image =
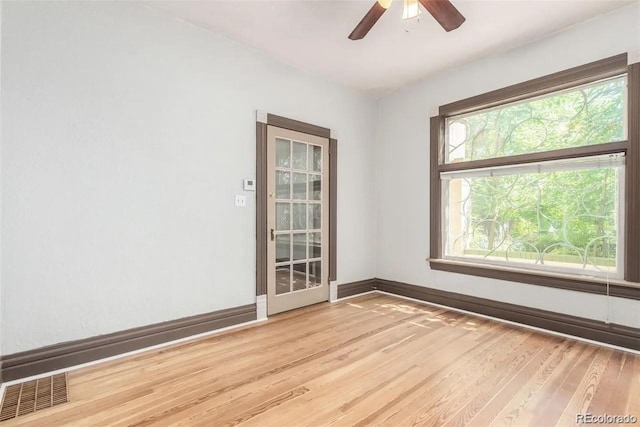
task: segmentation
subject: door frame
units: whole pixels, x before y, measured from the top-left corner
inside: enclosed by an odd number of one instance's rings
[[[256,258],[256,300],[258,320],[263,320],[267,318],[267,235],[268,231],[267,216],[267,126],[273,126],[317,136],[329,139],[329,222],[328,226],[329,238],[328,270],[329,292],[329,301],[335,301],[337,297],[337,287],[336,282],[337,273],[337,139],[334,131],[330,129],[257,110],[256,119]]]

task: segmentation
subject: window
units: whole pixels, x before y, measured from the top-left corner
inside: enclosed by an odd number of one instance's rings
[[[627,70],[626,55],[616,57],[441,107],[441,115],[432,119],[432,169],[431,179],[432,205],[431,244],[431,267],[456,272],[455,264],[473,265],[481,276],[483,268],[499,269],[524,271],[531,275],[553,273],[597,280],[640,281],[632,267],[627,268],[630,253],[637,257],[640,244],[628,238],[638,231],[637,217],[629,217],[628,205],[636,203],[639,183],[625,180],[637,176],[638,158],[637,124],[628,120],[630,110],[637,108],[629,99],[629,80],[638,78]]]

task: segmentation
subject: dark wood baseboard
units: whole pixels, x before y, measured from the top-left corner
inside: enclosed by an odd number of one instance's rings
[[[255,304],[250,304],[170,321],[89,338],[61,343],[28,351],[7,355],[0,358],[1,374],[2,380],[6,382],[101,359],[163,343],[255,320],[257,319],[256,308]]]
[[[338,298],[342,298],[363,293],[371,291],[375,289],[376,279],[369,279],[365,280],[338,285]]]
[[[67,342],[0,357],[0,377],[5,382],[101,359],[206,332],[255,320],[257,316],[255,303],[214,312],[79,340]],[[383,279],[369,279],[338,286],[338,299],[375,290],[468,311],[514,322],[640,351],[640,329],[614,324],[512,304]]]
[[[519,305],[512,304],[414,285],[382,279],[376,279],[376,288],[381,291],[464,310],[514,322],[587,339],[610,344],[635,350],[640,350],[640,329],[616,324],[607,324],[603,322]]]
[[[476,313],[556,332],[640,351],[640,329],[618,324],[607,324],[600,321],[492,300],[394,281],[376,278],[342,285],[338,286],[338,297],[341,298],[375,290]]]

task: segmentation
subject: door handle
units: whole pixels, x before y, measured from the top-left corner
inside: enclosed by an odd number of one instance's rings
[[[272,228],[270,231],[271,241],[274,241],[275,239],[274,229]]]

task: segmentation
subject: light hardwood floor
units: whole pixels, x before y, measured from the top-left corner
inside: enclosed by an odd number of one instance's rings
[[[307,426],[365,426],[372,425],[481,426],[496,425],[533,426],[574,425],[576,413],[640,415],[640,356],[557,337],[387,296],[369,295],[333,304],[324,303],[272,317],[265,323],[71,372],[69,376],[69,403],[2,423],[1,427],[16,425],[50,426],[63,425],[96,426],[102,425]]]

